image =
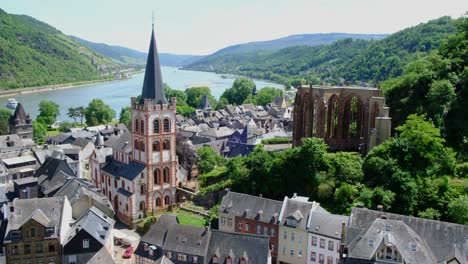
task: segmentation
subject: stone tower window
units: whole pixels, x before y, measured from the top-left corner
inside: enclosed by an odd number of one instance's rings
[[[160,169],[155,169],[154,172],[154,178],[153,180],[154,184],[159,185],[160,183]]]
[[[135,124],[134,122],[135,126],[135,132],[139,132],[139,120],[137,119],[135,119]]]
[[[143,132],[144,134],[145,129],[144,128],[144,122],[145,121],[141,120],[141,125],[140,123],[141,130],[140,128],[142,134]]]
[[[163,171],[164,184],[165,183],[169,183],[170,179],[169,181],[170,177],[170,171],[168,167],[165,167]]]
[[[160,151],[160,143],[159,141],[155,141],[154,143],[153,141],[153,151],[155,152]]]
[[[164,119],[164,132],[170,132],[170,123],[169,119],[165,118],[167,119]]]
[[[160,133],[160,123],[158,119],[156,119],[154,120],[153,129],[153,133],[158,134]]]
[[[170,144],[169,140],[165,140],[163,143],[163,149],[166,150],[170,150]]]

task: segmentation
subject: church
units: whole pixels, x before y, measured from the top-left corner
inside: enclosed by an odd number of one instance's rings
[[[131,227],[133,221],[155,211],[170,207],[176,202],[176,188],[182,186],[185,181],[184,176],[178,172],[178,159],[176,153],[176,98],[167,99],[164,92],[161,70],[153,28],[141,95],[137,98],[131,98],[132,118],[130,132],[125,132],[116,139],[110,138],[105,145],[112,148],[112,155],[106,156],[111,153],[105,153],[104,148],[99,148],[95,150],[90,159],[90,170],[94,184],[108,197],[114,207],[118,219]]]

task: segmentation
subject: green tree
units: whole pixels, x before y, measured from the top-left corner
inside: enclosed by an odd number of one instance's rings
[[[89,126],[93,126],[106,123],[111,122],[113,118],[115,118],[116,114],[114,110],[108,105],[104,103],[101,99],[93,99],[89,104],[85,112],[86,121]]]
[[[439,211],[433,208],[428,208],[424,211],[420,211],[418,214],[418,217],[434,220],[440,220],[441,214]]]
[[[128,107],[122,107],[119,118],[119,122],[125,124],[126,127],[130,129],[131,127],[131,107],[127,106]]]
[[[462,195],[457,198],[451,201],[448,206],[448,214],[451,220],[454,222],[465,225],[468,225],[468,195]]]
[[[47,129],[46,125],[40,122],[36,121],[34,121],[32,126],[33,130],[33,139],[36,144],[43,144],[44,142],[44,140],[47,134]]]
[[[201,174],[206,173],[211,171],[216,167],[222,165],[224,161],[224,158],[219,155],[220,154],[214,152],[210,147],[204,147],[197,150],[197,152],[198,159],[197,163],[199,171]]]
[[[227,99],[227,101],[231,104],[241,105],[247,98],[251,97],[253,90],[255,86],[254,82],[252,80],[245,78],[240,78],[235,80],[231,88],[226,89],[221,97]]]
[[[69,131],[70,128],[74,128],[73,127],[74,124],[70,122],[66,121],[62,121],[60,124],[59,129],[61,132],[65,132]]]
[[[330,168],[329,173],[330,176],[336,178],[338,182],[346,182],[352,184],[361,182],[363,178],[362,163],[362,159],[357,153],[341,152],[337,152],[328,155]]]
[[[0,109],[0,135],[4,135],[9,134],[9,122],[11,114],[11,111],[7,109]]]
[[[208,87],[190,87],[185,90],[185,92],[187,99],[187,104],[192,107],[195,108],[199,108],[203,96],[207,96],[208,101],[209,101],[212,106],[216,105],[216,101],[212,94],[211,93],[211,89]]]
[[[271,87],[265,87],[261,89],[260,89],[254,97],[253,99],[254,99],[257,105],[266,105],[273,102],[274,101],[276,97],[282,97],[284,92],[280,89]]]
[[[60,113],[59,109],[59,105],[54,102],[45,100],[42,100],[39,105],[39,114],[36,120],[50,127],[55,122],[57,117]]]

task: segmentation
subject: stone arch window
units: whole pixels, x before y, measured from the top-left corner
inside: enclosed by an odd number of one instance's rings
[[[126,190],[125,189],[125,182],[122,178],[122,189]]]
[[[164,124],[164,132],[170,132],[170,121],[167,117],[166,120],[165,118],[163,122]]]
[[[128,204],[126,204],[126,208],[125,206],[126,212],[128,212],[129,206],[128,208]]]
[[[160,142],[158,141],[154,141],[153,144],[153,151],[156,152],[160,151]]]
[[[161,207],[161,198],[158,197],[156,200],[156,205],[157,207]]]
[[[168,140],[164,140],[163,145],[163,150],[170,150],[170,141]]]
[[[170,197],[166,195],[164,198],[164,201],[165,205],[169,205],[170,203]]]
[[[357,138],[362,136],[361,122],[362,120],[362,103],[360,99],[356,96],[352,96],[347,99],[345,105],[344,109],[343,124],[343,138]]]
[[[144,141],[141,141],[140,144],[140,150],[143,152],[145,152],[145,145]]]
[[[116,179],[114,179],[114,188],[118,188],[118,183]]]
[[[153,133],[158,134],[160,133],[160,121],[157,119],[155,119],[153,123]]]
[[[338,132],[339,112],[339,107],[338,98],[335,94],[329,99],[328,106],[328,126],[329,138],[337,138],[338,136]]]
[[[140,201],[139,208],[139,210],[144,212],[145,210],[145,202],[144,201]]]
[[[135,120],[134,126],[135,124],[134,128],[135,126],[135,132],[139,132],[139,121],[137,117]]]
[[[146,185],[145,184],[141,184],[140,189],[140,194],[142,195],[146,194]]]
[[[108,192],[109,201],[112,201],[112,198],[111,200],[112,196],[110,189]]]
[[[134,148],[135,150],[139,150],[140,149],[139,146],[139,142],[136,138],[134,141]]]
[[[158,168],[157,167],[154,171],[154,177],[153,181],[155,185],[159,185],[160,183],[160,169]]]
[[[101,175],[101,183],[104,184],[105,184],[104,177],[102,173]]]
[[[163,177],[164,183],[169,183],[170,181],[170,171],[168,167],[165,167],[163,171]]]
[[[144,120],[141,120],[140,127],[140,132],[143,133],[144,133],[145,129],[144,128]]]

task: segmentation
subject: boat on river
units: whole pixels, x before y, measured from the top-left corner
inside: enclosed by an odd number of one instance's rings
[[[13,98],[9,98],[7,104],[5,106],[10,109],[16,109],[18,102]]]

